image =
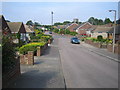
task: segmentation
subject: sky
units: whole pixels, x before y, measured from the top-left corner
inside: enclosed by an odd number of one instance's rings
[[[21,22],[25,23],[29,20],[32,20],[34,22],[38,22],[43,25],[50,25],[51,23],[51,11],[55,12],[54,13],[53,16],[54,20],[53,18],[54,23],[57,22],[69,21],[73,21],[74,18],[78,18],[80,22],[84,22],[88,20],[90,17],[94,17],[100,19],[110,18],[113,22],[114,18],[114,12],[111,12],[111,14],[108,10],[113,9],[118,11],[118,2],[2,2],[2,12],[0,12],[0,14],[3,14],[5,18],[5,19],[10,20],[12,22]],[[117,16],[118,18],[118,13]]]

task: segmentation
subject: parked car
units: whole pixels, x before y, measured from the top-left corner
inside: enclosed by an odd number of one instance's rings
[[[52,34],[51,30],[49,33],[50,34]]]
[[[72,37],[71,39],[71,43],[76,44],[80,44],[80,40],[76,37]]]

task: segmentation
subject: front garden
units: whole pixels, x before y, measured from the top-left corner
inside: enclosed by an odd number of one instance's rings
[[[112,52],[113,47],[113,43],[111,39],[103,39],[101,35],[96,38],[88,37],[81,39],[81,41],[84,41],[86,43],[98,48],[104,48],[111,52]],[[115,47],[115,51],[114,52],[118,54],[120,54],[119,50],[120,46],[120,42],[118,42],[116,43],[114,49]]]

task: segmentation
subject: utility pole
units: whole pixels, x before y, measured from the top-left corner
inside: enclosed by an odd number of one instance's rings
[[[113,54],[115,51],[115,39],[116,27],[116,10],[109,10],[109,12],[112,12],[113,11],[115,15],[114,16],[114,25],[113,38]]]

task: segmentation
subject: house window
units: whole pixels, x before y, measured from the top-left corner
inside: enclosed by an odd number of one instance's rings
[[[103,32],[99,32],[97,33],[101,33]]]

